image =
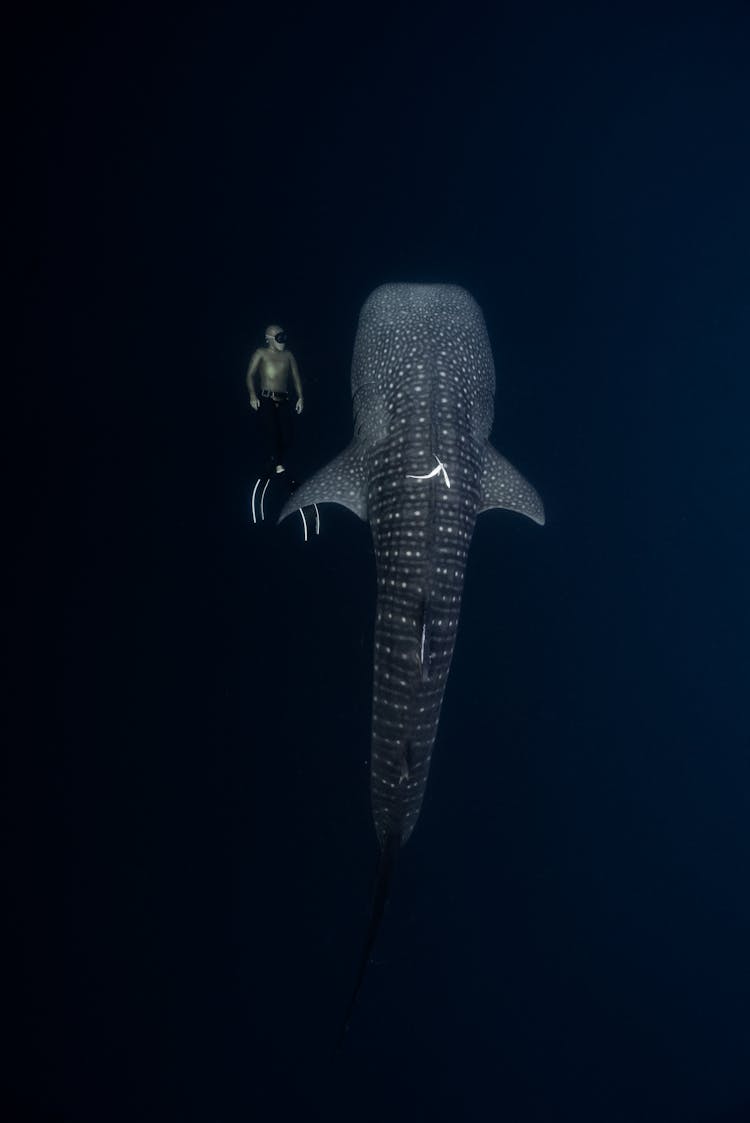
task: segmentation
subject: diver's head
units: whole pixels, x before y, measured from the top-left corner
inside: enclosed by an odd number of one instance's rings
[[[266,345],[273,350],[283,351],[285,347],[287,339],[286,334],[280,326],[272,324],[267,327],[265,333],[265,337]]]

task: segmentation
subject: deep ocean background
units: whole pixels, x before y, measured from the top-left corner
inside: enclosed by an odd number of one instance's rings
[[[9,36],[14,197],[9,205],[17,402],[6,416],[16,560],[8,719],[7,1026],[0,1116],[25,1123],[458,1120],[704,1123],[750,1120],[750,725],[748,718],[750,579],[750,6],[736,1],[676,6],[513,4],[490,7],[250,8],[67,6],[53,17],[30,5]],[[359,306],[378,283],[440,280],[466,286],[484,309],[498,370],[494,443],[540,490],[549,518],[543,530],[508,512],[481,516],[472,547],[458,639],[425,806],[402,861],[372,966],[344,1049],[334,1048],[365,931],[376,854],[367,777],[374,571],[368,528],[340,509],[324,508],[321,538],[304,546],[299,522],[253,528],[248,510],[258,451],[243,376],[267,321],[282,322],[299,361],[308,405],[298,425],[293,470],[303,479],[351,438],[349,366]]]

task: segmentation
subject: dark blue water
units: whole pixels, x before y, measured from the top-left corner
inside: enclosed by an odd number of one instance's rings
[[[246,1119],[469,1120],[702,1123],[750,1119],[749,936],[750,817],[748,439],[750,344],[750,11],[738,2],[693,11],[505,6],[491,16],[456,9],[351,11],[330,22],[319,12],[174,9],[147,16],[84,9],[23,25],[14,39],[17,135],[18,369],[25,437],[16,465],[21,523],[12,683],[19,713],[9,750],[11,989],[3,1094],[8,1120],[238,1123]],[[301,366],[307,409],[297,425],[294,472],[304,478],[350,440],[349,363],[359,307],[375,285],[392,280],[457,282],[470,290],[485,312],[498,373],[494,443],[540,490],[549,518],[543,530],[507,512],[482,515],[472,544],[458,641],[423,816],[404,853],[376,952],[344,1050],[333,1052],[365,930],[376,853],[367,776],[374,566],[367,528],[342,510],[324,509],[322,537],[304,547],[299,523],[252,528],[248,507],[258,452],[243,373],[268,321],[283,322]]]

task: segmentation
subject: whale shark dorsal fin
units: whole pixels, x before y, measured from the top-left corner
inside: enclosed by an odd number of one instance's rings
[[[337,503],[349,509],[362,520],[367,520],[367,481],[363,448],[355,440],[346,449],[299,487],[285,504],[279,517],[279,523],[293,512],[312,504]]]
[[[531,484],[511,465],[509,461],[488,444],[486,450],[482,482],[482,493],[477,513],[496,508],[518,511],[542,526],[545,522],[544,508],[540,497]]]

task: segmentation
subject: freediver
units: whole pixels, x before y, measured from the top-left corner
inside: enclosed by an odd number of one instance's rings
[[[301,380],[295,356],[287,348],[287,333],[277,324],[271,324],[265,330],[265,347],[256,349],[249,363],[246,379],[251,408],[257,412],[263,433],[267,456],[263,473],[256,482],[253,492],[252,506],[253,522],[256,522],[256,497],[259,497],[259,509],[261,521],[265,518],[264,502],[267,489],[271,479],[287,472],[285,460],[293,435],[289,383],[290,377],[297,397],[294,409],[298,415],[302,413],[304,406]],[[259,379],[260,393],[256,387]]]
[[[246,378],[252,410],[258,411],[264,431],[268,448],[268,474],[285,472],[284,458],[292,439],[292,423],[288,384],[291,375],[297,397],[295,408],[297,414],[301,414],[304,407],[301,381],[296,360],[292,352],[286,349],[287,335],[279,325],[271,325],[266,328],[265,339],[266,347],[255,350],[249,365]],[[260,396],[256,389],[256,374],[260,380]]]

